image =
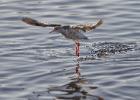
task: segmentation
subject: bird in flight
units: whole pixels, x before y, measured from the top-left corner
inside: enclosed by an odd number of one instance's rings
[[[52,24],[44,23],[28,17],[24,17],[23,19],[22,17],[22,21],[30,25],[44,27],[51,27],[54,29],[49,33],[56,32],[61,33],[63,36],[69,39],[70,39],[74,40],[76,45],[76,50],[75,48],[76,52],[76,56],[78,56],[79,58],[80,52],[80,42],[78,41],[83,40],[88,40],[88,38],[82,33],[90,31],[95,29],[103,23],[104,22],[100,19],[96,24],[87,24],[71,25],[67,25],[67,26],[59,24]]]

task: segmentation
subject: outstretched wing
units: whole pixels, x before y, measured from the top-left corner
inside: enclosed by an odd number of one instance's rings
[[[28,17],[24,17],[23,19],[22,17],[22,21],[28,24],[35,26],[47,27],[51,27],[62,26],[59,24],[48,24],[40,22],[34,19]]]
[[[95,25],[91,24],[84,24],[73,26],[73,28],[81,30],[85,32],[90,31],[101,25],[103,22],[102,20],[99,20]]]

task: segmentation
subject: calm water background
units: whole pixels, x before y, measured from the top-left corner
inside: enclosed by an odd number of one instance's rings
[[[84,57],[89,56],[90,50],[87,50],[86,45],[102,42],[108,41],[115,42],[136,42],[139,47],[140,43],[140,0],[0,0],[0,100],[68,100],[130,100],[139,100],[140,96],[140,53],[139,49],[130,51],[123,53],[119,53],[105,57],[94,60],[88,60],[80,62],[77,62],[77,58],[74,53],[74,45],[73,41],[65,39],[62,35],[57,33],[49,34],[50,28],[43,28],[26,25],[25,23],[21,22],[21,17],[31,17],[39,20],[45,22],[47,21],[51,23],[60,23],[66,25],[72,24],[89,23],[95,23],[98,19],[103,18],[104,24],[97,29],[92,32],[84,34],[89,37],[91,41],[82,44],[80,50],[84,52],[80,55]],[[76,66],[80,66],[81,77],[78,81],[76,77],[75,70]]]

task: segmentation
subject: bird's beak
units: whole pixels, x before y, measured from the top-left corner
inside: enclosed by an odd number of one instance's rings
[[[56,30],[53,30],[48,33],[52,33]]]

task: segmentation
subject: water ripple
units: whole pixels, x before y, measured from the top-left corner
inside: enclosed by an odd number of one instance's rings
[[[139,87],[140,80],[140,66],[140,33],[140,23],[139,19],[140,17],[139,0],[100,0],[66,0],[68,1],[62,0],[26,0],[0,0],[0,14],[1,12],[0,21],[1,21],[0,28],[0,100],[56,100],[54,99],[62,100],[69,100],[67,99],[75,100],[139,100],[140,86]],[[91,40],[89,41],[81,42],[80,49],[80,56],[78,59],[75,55],[74,41],[65,39],[62,35],[57,33],[49,34],[52,28],[44,28],[27,25],[21,21],[21,17],[31,17],[41,21],[42,22],[63,24],[66,25],[72,24],[93,23],[100,19],[104,21],[103,25],[95,30],[85,34]],[[81,76],[77,77],[79,73]]]

